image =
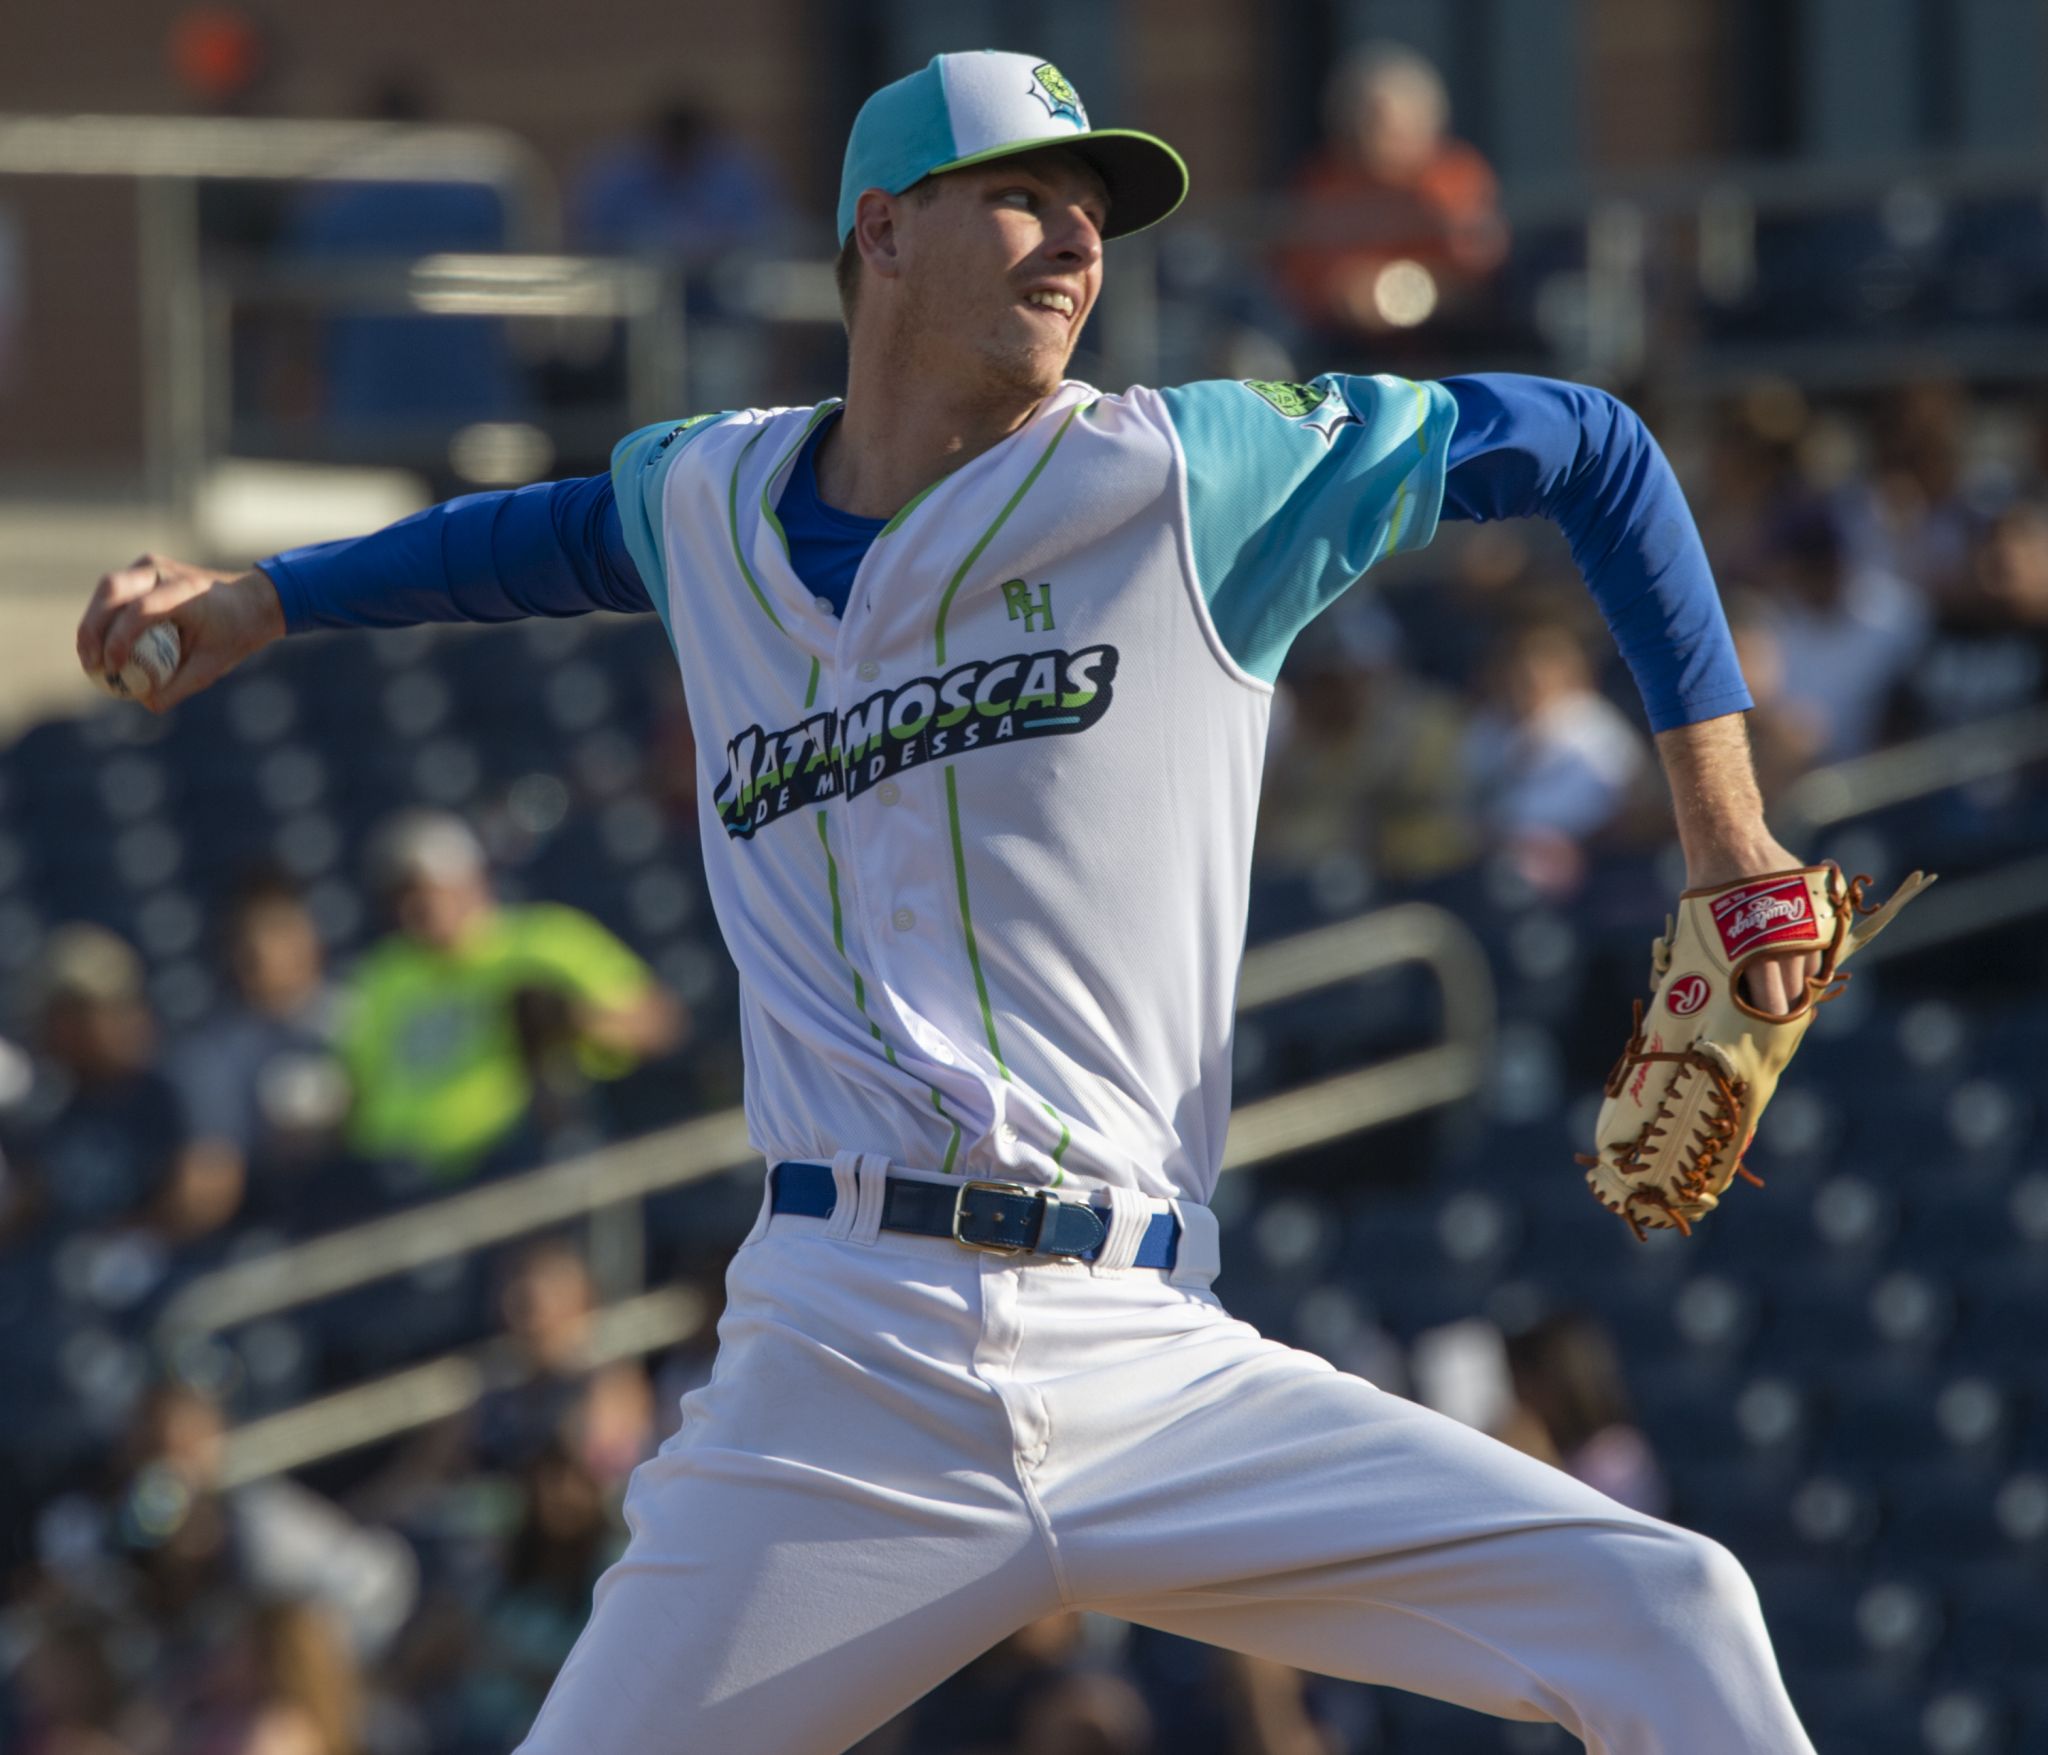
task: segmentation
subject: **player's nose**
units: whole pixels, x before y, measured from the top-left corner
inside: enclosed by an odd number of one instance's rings
[[[1065,265],[1091,268],[1101,260],[1103,241],[1099,227],[1086,207],[1077,203],[1069,203],[1055,209],[1048,227],[1047,251]]]

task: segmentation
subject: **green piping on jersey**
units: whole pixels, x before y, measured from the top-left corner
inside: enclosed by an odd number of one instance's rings
[[[955,770],[950,764],[944,769],[951,839],[962,926],[988,1045],[1000,1075],[1007,1084],[1015,1080],[1003,1059],[973,924],[958,806]],[[1053,1187],[1064,1182],[1063,1155],[1071,1140],[1071,1129],[1050,1101],[1041,1100],[1041,1105],[1060,1128],[1060,1138],[1051,1154],[1056,1170]]]
[[[1012,1075],[1003,1060],[973,925],[958,806],[954,768],[949,764],[944,770],[958,900],[968,956],[972,970],[987,1041],[999,1073],[1007,1083]]]
[[[809,677],[803,705],[807,712],[814,706],[821,674],[820,659],[813,655]]]
[[[846,951],[842,909],[836,861],[830,848],[827,811],[821,808],[816,817],[819,838],[826,858],[834,944],[851,977],[855,1004],[873,1039],[881,1044],[888,1064],[901,1068],[897,1055],[867,1008],[865,982]],[[953,1131],[940,1169],[943,1174],[953,1174],[962,1135],[959,1126],[945,1110],[938,1090],[925,1080],[934,1109]]]
[[[990,1052],[1005,1083],[1014,1081],[1001,1051],[973,923],[958,806],[955,770],[949,763],[944,770],[956,884],[964,937]],[[953,600],[966,575],[1040,477],[1083,405],[1071,409],[1025,478],[959,566],[943,594],[935,618],[935,660],[944,665],[946,621]],[[1060,1138],[1050,1155],[1056,1167],[1055,1187],[1064,1181],[1063,1155],[1071,1141],[1071,1129],[1052,1104],[1041,1099],[1042,1106],[1060,1128]]]
[[[737,491],[739,476],[748,456],[767,431],[765,425],[747,442],[734,466],[728,494],[729,530],[733,552],[745,580],[756,601],[774,626],[786,635],[787,631],[767,599],[745,557],[737,522]]]
[[[942,477],[920,490],[892,517],[877,534],[877,540],[892,534],[915,509],[948,478]]]
[[[761,506],[764,519],[774,531],[781,543],[786,557],[790,552],[789,540],[770,497],[777,480],[824,418],[842,405],[836,398],[818,405],[796,440],[777,461],[766,477],[761,496]]]
[[[945,664],[945,638],[946,620],[952,601],[967,573],[1035,483],[1058,447],[1080,409],[1079,404],[1067,416],[1027,476],[965,558],[946,588],[939,605],[935,625],[936,661]]]

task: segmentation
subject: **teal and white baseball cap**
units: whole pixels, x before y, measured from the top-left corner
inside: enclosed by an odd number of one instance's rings
[[[1028,54],[987,50],[940,54],[920,70],[873,93],[858,113],[848,142],[837,210],[838,236],[842,246],[853,229],[859,196],[870,188],[898,195],[928,176],[1056,145],[1071,145],[1103,176],[1111,200],[1104,238],[1126,235],[1162,220],[1184,200],[1189,182],[1185,164],[1171,146],[1142,131],[1091,128],[1081,96],[1055,66]]]

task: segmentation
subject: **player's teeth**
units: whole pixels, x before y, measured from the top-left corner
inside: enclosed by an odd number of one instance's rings
[[[1030,302],[1071,316],[1073,309],[1072,301],[1064,295],[1055,293],[1035,292],[1027,296]]]

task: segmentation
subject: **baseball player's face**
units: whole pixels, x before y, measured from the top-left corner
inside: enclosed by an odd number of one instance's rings
[[[1102,237],[1109,202],[1101,179],[1080,157],[1057,149],[946,174],[937,179],[929,202],[905,201],[902,211],[906,334],[916,335],[921,358],[936,368],[941,360],[992,385],[1041,397],[1058,385],[1102,284]]]

